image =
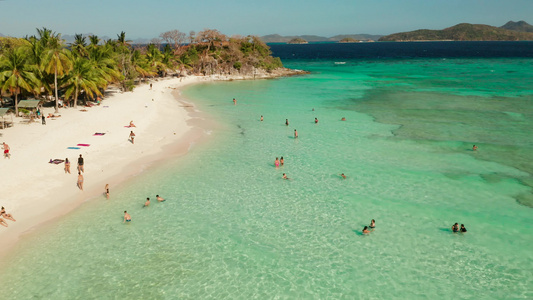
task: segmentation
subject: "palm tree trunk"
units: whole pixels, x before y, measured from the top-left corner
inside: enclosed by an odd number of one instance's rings
[[[74,108],[77,108],[78,90],[78,87],[76,86],[74,98]]]
[[[55,113],[58,113],[58,100],[59,100],[58,96],[57,79],[57,65],[54,74],[54,78],[55,96]]]
[[[15,116],[18,117],[18,94],[19,93],[15,92]]]

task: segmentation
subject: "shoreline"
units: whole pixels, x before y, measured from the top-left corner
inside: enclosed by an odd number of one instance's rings
[[[46,126],[39,121],[27,125],[23,118],[13,118],[15,126],[2,130],[2,138],[11,148],[11,159],[0,159],[0,181],[5,186],[1,204],[17,221],[7,220],[9,227],[0,227],[0,238],[3,242],[0,251],[0,257],[5,257],[19,240],[39,229],[40,225],[51,223],[78,208],[85,202],[104,196],[104,186],[110,184],[110,202],[115,187],[142,173],[145,169],[155,167],[173,157],[185,155],[193,144],[206,139],[205,126],[209,122],[195,106],[181,97],[181,90],[188,85],[214,81],[251,80],[252,76],[193,76],[178,78],[164,78],[147,82],[137,86],[133,92],[117,92],[105,98],[100,106],[71,108],[60,108],[60,118],[46,118]],[[76,185],[77,175],[77,159],[81,153],[85,160],[84,191],[80,191]],[[306,73],[287,69],[275,74],[256,74],[256,79],[267,79]],[[51,159],[63,159],[69,157],[71,174],[65,174],[63,162],[57,165],[47,163]],[[136,133],[135,144],[131,144],[127,137],[131,128]],[[41,110],[45,116],[54,112],[54,107],[46,107]],[[76,149],[65,149],[85,142],[91,146]],[[137,127],[125,128],[132,119]],[[96,132],[104,132],[104,136],[92,136]],[[154,86],[150,91],[149,82]]]
[[[0,251],[0,256],[6,256],[19,240],[39,229],[40,225],[50,223],[78,208],[82,203],[104,196],[104,185],[110,183],[111,201],[113,188],[140,174],[145,170],[170,157],[185,154],[202,132],[187,123],[192,119],[191,112],[182,106],[183,99],[176,99],[173,90],[204,81],[196,76],[191,76],[181,79],[175,78],[152,81],[153,89],[149,89],[149,83],[137,86],[133,92],[117,93],[104,99],[101,106],[60,109],[61,118],[46,118],[47,125],[41,125],[41,121],[26,125],[21,118],[14,118],[15,126],[2,131],[2,139],[10,146],[12,155],[10,159],[5,158],[0,161],[0,167],[5,171],[0,173],[0,180],[5,186],[1,204],[17,221],[8,221],[9,227],[0,228],[0,237],[3,242]],[[76,186],[77,174],[77,158],[81,153],[85,160],[84,191],[80,191]],[[64,159],[67,156],[71,162],[71,174],[65,174],[63,163],[56,165],[48,163],[49,159]],[[136,144],[131,144],[126,137],[131,129],[136,133]],[[92,145],[78,149],[65,149],[70,146],[76,146],[78,142]],[[54,107],[44,107],[43,114],[53,113]],[[105,132],[104,136],[92,136],[91,132]],[[125,128],[132,119],[137,127]],[[146,96],[153,96],[153,102],[146,101]],[[84,108],[88,112],[80,112]]]

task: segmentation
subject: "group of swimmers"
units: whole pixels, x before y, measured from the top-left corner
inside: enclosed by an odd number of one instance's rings
[[[123,223],[130,222],[131,222],[132,219],[130,214],[125,211],[124,212],[124,216]],[[147,197],[145,202],[143,206],[143,208],[147,207],[149,206],[151,202],[149,197]],[[158,195],[156,195],[156,200],[161,203],[162,202],[166,201],[166,200]]]
[[[364,226],[363,230],[362,231],[363,235],[364,233],[365,235],[370,233],[375,230],[375,221],[376,220],[372,219],[370,225],[368,226]]]
[[[16,221],[11,214],[10,214],[6,212],[4,207],[2,205],[0,212],[0,217],[3,217],[4,219],[0,218],[0,225],[5,226],[3,227],[8,227],[8,223],[3,219],[11,220],[12,221]]]
[[[467,231],[464,225],[465,224],[461,224],[461,225],[460,229],[458,223],[454,223],[456,224],[452,225],[452,229],[451,227],[453,233],[461,232],[462,233],[466,233]]]

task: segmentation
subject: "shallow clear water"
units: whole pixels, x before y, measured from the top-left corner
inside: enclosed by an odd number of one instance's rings
[[[346,65],[336,65],[331,61],[295,61],[287,66],[311,70],[312,75],[282,79],[215,83],[190,87],[184,94],[221,125],[213,130],[211,142],[196,146],[189,154],[150,171],[113,190],[111,200],[95,199],[19,244],[15,252],[3,263],[0,281],[11,299],[98,299],[121,298],[146,299],[274,299],[451,299],[533,299],[532,209],[516,200],[528,199],[532,189],[526,184],[531,179],[532,61],[523,59],[429,60],[347,61]],[[169,200],[142,209],[143,199],[159,194]],[[468,234],[452,234],[449,227],[456,222],[466,224]],[[375,218],[377,229],[366,237],[359,232]],[[122,212],[127,209],[133,217],[132,224],[122,225]],[[278,169],[274,167],[274,158],[284,156],[286,165]],[[469,151],[474,143],[479,145],[478,152]],[[298,130],[299,139],[293,139],[294,128]],[[283,172],[292,180],[281,179]]]

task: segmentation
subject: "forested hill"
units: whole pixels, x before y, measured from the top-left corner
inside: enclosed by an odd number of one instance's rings
[[[512,41],[533,40],[533,33],[516,31],[487,25],[477,24],[462,23],[442,30],[430,30],[424,29],[407,32],[396,33],[379,38],[379,41]]]

